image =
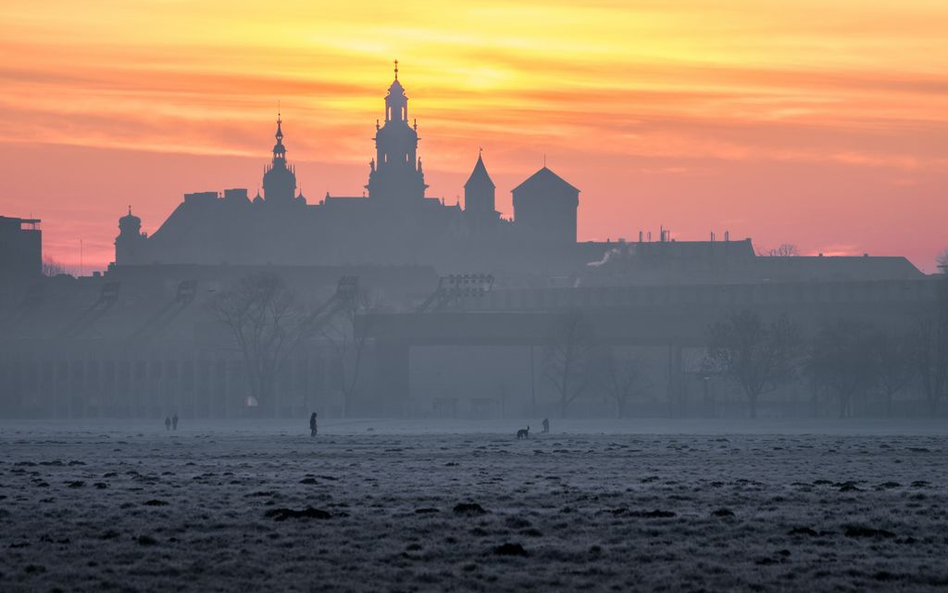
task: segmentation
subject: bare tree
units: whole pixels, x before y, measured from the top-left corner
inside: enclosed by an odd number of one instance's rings
[[[870,345],[875,382],[876,386],[885,398],[887,416],[892,417],[892,405],[894,396],[904,389],[915,376],[915,368],[912,354],[914,345],[911,335],[892,336],[880,332],[872,335]]]
[[[307,329],[306,317],[302,307],[298,305],[294,296],[280,277],[272,273],[265,272],[251,275],[240,280],[232,287],[221,291],[208,303],[208,309],[214,317],[228,328],[243,359],[245,371],[249,380],[251,395],[261,406],[273,406],[277,379],[288,354]]]
[[[914,339],[913,357],[918,378],[929,406],[929,412],[933,415],[937,414],[940,402],[948,390],[948,275],[936,284],[937,297],[934,304],[921,314],[918,319]]]
[[[726,321],[718,322],[710,327],[707,354],[709,368],[740,385],[749,403],[751,417],[756,418],[758,401],[761,395],[772,390],[793,378],[801,347],[799,326],[783,316],[769,325],[764,323],[757,314],[747,310],[727,316]]]
[[[334,358],[339,370],[340,380],[340,390],[342,394],[344,415],[349,416],[352,411],[352,404],[361,386],[362,370],[365,347],[370,328],[366,318],[362,317],[362,323],[357,323],[357,318],[375,309],[376,303],[372,294],[366,289],[360,287],[350,295],[346,295],[345,300],[328,322],[318,331],[330,344],[335,354]]]
[[[629,401],[638,395],[644,387],[645,363],[640,357],[632,355],[623,357],[618,354],[615,349],[610,349],[605,355],[603,363],[604,369],[604,379],[606,383],[607,392],[616,406],[616,410],[619,418],[625,418]]]
[[[595,375],[592,368],[595,360],[595,344],[593,326],[580,309],[574,308],[565,313],[554,329],[551,344],[546,353],[544,375],[553,385],[556,391],[562,417],[565,417],[568,406],[585,392],[590,385]]]
[[[942,274],[948,274],[948,248],[936,256],[936,264]]]
[[[766,251],[758,252],[758,255],[764,256],[781,257],[790,257],[799,256],[799,251],[795,244],[785,243]]]
[[[59,275],[68,273],[66,267],[62,264],[50,258],[45,258],[42,263],[42,273],[44,276],[53,277]]]
[[[854,397],[864,394],[874,387],[877,376],[874,366],[875,358],[873,350],[873,326],[861,321],[848,319],[836,319],[823,323],[813,342],[808,366],[816,383],[825,387],[837,400],[839,407],[839,417],[842,418],[851,413],[851,406]]]

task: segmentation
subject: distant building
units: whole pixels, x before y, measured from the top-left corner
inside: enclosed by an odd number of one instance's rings
[[[370,199],[389,204],[411,206],[421,203],[425,197],[425,192],[428,187],[425,183],[421,160],[417,153],[418,144],[417,121],[410,127],[408,123],[408,98],[398,78],[398,69],[396,64],[394,80],[385,99],[385,123],[381,127],[376,122],[376,157],[371,161],[369,179],[366,187]]]
[[[376,122],[375,155],[369,163],[368,181],[362,196],[334,196],[327,193],[321,201],[310,205],[298,190],[296,168],[288,161],[281,116],[278,120],[271,162],[264,169],[262,196],[258,193],[251,202],[243,189],[185,194],[184,201],[150,237],[141,231],[141,220],[130,212],[119,221],[120,233],[116,240],[115,266],[151,264],[288,264],[292,265],[405,264],[434,265],[445,271],[491,271],[499,265],[535,268],[538,260],[548,259],[550,243],[568,248],[575,245],[578,190],[545,167],[514,191],[515,220],[503,220],[495,206],[495,186],[480,154],[465,188],[464,208],[459,204],[445,204],[443,199],[427,196],[422,159],[418,153],[418,121],[409,122],[408,99],[397,72],[385,98],[384,123]],[[582,265],[583,261],[557,258],[553,264]]]
[[[384,122],[376,121],[375,156],[369,162],[368,180],[360,197],[326,195],[311,205],[298,189],[296,168],[289,161],[279,114],[271,160],[264,170],[263,191],[250,200],[246,189],[189,193],[151,237],[141,231],[141,220],[129,212],[119,220],[120,233],[115,242],[115,266],[155,264],[252,265],[430,265],[442,273],[487,272],[505,276],[509,286],[558,285],[776,281],[913,279],[923,276],[906,258],[757,257],[749,239],[738,241],[675,241],[663,230],[658,241],[618,242],[576,242],[580,190],[545,166],[512,189],[513,219],[503,219],[495,206],[496,187],[480,153],[464,188],[464,204],[445,204],[443,199],[427,196],[416,119],[409,120],[408,97],[395,67],[395,76],[384,99]]]
[[[141,261],[145,247],[145,243],[147,239],[147,235],[141,231],[141,219],[132,214],[131,206],[129,206],[127,215],[119,219],[119,225],[120,233],[115,241],[116,264],[119,265],[134,263]]]
[[[531,240],[546,244],[575,244],[577,235],[577,213],[579,191],[545,166],[518,186],[512,190],[513,198],[514,215],[524,234]]]
[[[284,207],[296,204],[305,205],[305,199],[297,201],[295,197],[297,186],[295,167],[288,165],[286,158],[286,149],[283,143],[282,118],[278,115],[276,132],[275,137],[277,141],[273,149],[273,157],[272,162],[265,170],[263,181],[266,204],[272,207]]]
[[[581,284],[602,286],[636,284],[692,284],[760,282],[779,283],[788,282],[866,281],[916,280],[925,277],[906,257],[896,256],[757,256],[750,239],[735,241],[677,241],[662,233],[663,241],[616,242],[603,254],[601,243],[582,243],[577,246],[589,261],[580,277]]]
[[[487,171],[481,154],[478,159],[472,172],[464,186],[465,198],[465,214],[469,219],[480,221],[487,224],[494,224],[499,217],[499,213],[495,209],[495,186]]]
[[[39,219],[26,219],[0,216],[0,282],[7,282],[11,280],[26,280],[31,278],[38,277],[42,274],[42,239]]]
[[[548,346],[566,311],[579,307],[593,322],[600,343],[644,356],[650,414],[673,401],[681,413],[708,409],[709,373],[685,364],[689,351],[700,361],[709,326],[730,311],[746,309],[768,315],[791,314],[811,335],[823,320],[850,314],[896,328],[938,296],[937,285],[903,257],[758,257],[750,240],[677,241],[663,228],[657,241],[641,231],[637,241],[576,241],[580,190],[545,166],[513,189],[513,220],[502,218],[496,208],[496,187],[480,154],[465,184],[463,205],[428,196],[415,121],[409,123],[408,100],[397,71],[385,99],[385,119],[376,123],[375,150],[362,196],[326,196],[311,203],[300,192],[296,168],[289,162],[279,113],[271,161],[264,168],[261,191],[251,199],[244,188],[189,193],[152,235],[146,234],[131,207],[119,220],[114,264],[104,275],[43,277],[39,220],[0,217],[0,417],[164,417],[173,410],[185,418],[283,417],[300,419],[317,409],[328,418],[342,415],[349,407],[338,387],[346,372],[337,346],[317,334],[290,347],[273,400],[261,409],[248,406],[247,360],[233,350],[233,338],[207,307],[221,291],[260,271],[279,276],[303,304],[330,303],[346,277],[378,297],[378,310],[359,319],[369,341],[354,410],[366,417],[509,417],[512,413],[537,418],[533,350]],[[782,414],[813,395],[810,384],[792,386],[777,409]],[[591,389],[582,416],[606,415],[605,398]],[[470,290],[468,272],[490,272],[490,291]]]

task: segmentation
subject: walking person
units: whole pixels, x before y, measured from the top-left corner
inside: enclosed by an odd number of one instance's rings
[[[179,419],[177,414],[176,411],[172,417],[172,428],[173,430],[177,430],[178,423]]]
[[[542,422],[542,427],[543,425],[542,432],[545,433],[549,433],[550,429],[550,422],[548,418],[545,418]]]
[[[310,423],[311,437],[315,437],[317,434],[317,413],[313,412],[311,415],[309,425]]]
[[[166,431],[170,431],[171,427],[172,421],[170,417],[166,417],[165,421],[164,422],[166,429]]]

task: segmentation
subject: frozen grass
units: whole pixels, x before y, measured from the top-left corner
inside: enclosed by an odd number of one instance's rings
[[[305,418],[298,422],[214,422],[197,426],[185,421],[178,432],[166,433],[158,423],[0,423],[0,590],[13,591],[189,590],[204,591],[688,590],[944,590],[948,585],[948,445],[944,423],[678,422],[553,421],[554,434],[539,435],[534,421],[529,441],[515,441],[513,433],[524,422],[325,421],[319,438],[310,439]]]

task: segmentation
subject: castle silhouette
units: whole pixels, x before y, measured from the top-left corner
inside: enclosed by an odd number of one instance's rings
[[[282,117],[278,116],[271,162],[264,169],[262,194],[250,199],[245,189],[190,193],[155,233],[149,236],[141,231],[141,220],[130,211],[119,220],[120,233],[115,242],[115,264],[119,266],[149,264],[253,264],[320,265],[359,264],[424,264],[458,271],[494,269],[499,265],[534,264],[560,254],[570,260],[589,258],[575,253],[579,190],[545,166],[513,189],[514,219],[503,219],[495,207],[495,187],[480,153],[464,188],[464,204],[446,205],[442,199],[428,197],[422,160],[418,153],[418,120],[409,123],[408,97],[399,78],[396,61],[395,76],[385,97],[384,123],[376,122],[375,155],[371,160],[366,191],[359,198],[327,195],[317,203],[311,205],[299,189],[295,167],[287,159]]]
[[[757,257],[750,239],[716,241],[712,232],[710,241],[677,241],[663,228],[653,243],[650,232],[638,231],[638,242],[577,241],[577,216],[580,191],[544,165],[512,190],[513,218],[502,218],[494,205],[496,188],[480,153],[464,188],[464,204],[445,204],[443,199],[426,196],[427,185],[419,149],[418,122],[409,118],[408,97],[399,78],[396,60],[395,75],[384,99],[384,123],[376,120],[375,155],[370,161],[368,179],[361,196],[326,195],[311,205],[299,189],[295,167],[287,159],[282,116],[278,115],[271,161],[264,167],[263,192],[250,199],[246,189],[189,193],[154,234],[143,234],[141,220],[129,210],[119,221],[120,234],[116,237],[114,270],[147,266],[154,275],[154,265],[199,265],[368,266],[411,265],[431,267],[442,273],[489,272],[505,276],[508,285],[545,286],[558,282],[607,285],[710,282],[913,279],[922,273],[903,257]]]

